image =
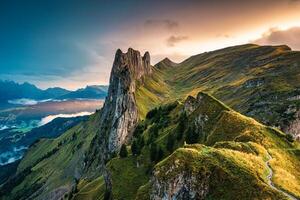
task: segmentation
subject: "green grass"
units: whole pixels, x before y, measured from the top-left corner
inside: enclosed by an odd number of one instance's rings
[[[289,98],[299,95],[300,79],[300,53],[289,51],[285,46],[269,47],[248,44],[205,53],[194,56],[178,64],[167,62],[160,63],[154,67],[152,75],[145,78],[143,82],[138,83],[135,95],[140,119],[148,126],[142,134],[147,142],[150,137],[150,128],[159,124],[158,136],[149,144],[145,144],[140,155],[136,157],[131,155],[125,159],[115,158],[106,165],[111,174],[113,189],[113,196],[117,199],[147,199],[151,190],[150,173],[152,169],[159,170],[163,178],[167,180],[186,170],[190,170],[195,174],[210,173],[212,178],[208,182],[212,188],[206,199],[246,199],[252,196],[258,199],[284,199],[284,197],[269,187],[266,182],[266,168],[264,164],[267,150],[273,158],[270,163],[274,173],[273,181],[276,186],[300,198],[300,173],[298,169],[300,146],[297,142],[291,143],[287,141],[284,133],[264,125],[259,122],[278,126],[282,126],[293,120],[293,114],[287,115],[285,111],[290,106],[300,110],[299,100],[289,100]],[[42,198],[48,193],[59,187],[64,187],[70,190],[74,185],[74,177],[82,172],[85,155],[89,150],[91,141],[98,132],[100,113],[91,116],[88,122],[82,123],[55,139],[49,140],[42,140],[31,147],[18,167],[18,175],[26,169],[31,169],[30,173],[11,191],[11,195],[3,199],[26,198],[43,185],[43,189],[39,191]],[[190,95],[196,97],[200,91],[198,107],[188,118],[188,126],[202,122],[201,128],[197,130],[201,136],[198,142],[206,145],[190,145],[182,148],[186,135],[186,131],[181,139],[175,142],[174,149],[180,148],[169,156],[173,152],[166,149],[167,140],[169,135],[175,135],[179,117],[184,105],[183,101]],[[79,180],[77,199],[86,199],[98,196],[102,198],[104,194],[104,187],[103,180],[98,173],[94,180],[85,179]],[[171,112],[159,114],[157,122],[153,119],[146,119],[146,114],[152,109],[177,100],[181,101]],[[157,164],[149,160],[150,146],[153,142],[162,148],[164,160]],[[175,160],[179,160],[182,164],[169,175],[166,170]],[[262,79],[262,84],[254,85],[248,84]],[[242,114],[254,117],[257,121]],[[163,123],[165,119],[170,119],[167,123]],[[216,100],[212,95],[221,100]],[[242,113],[235,112],[234,109]]]
[[[100,177],[90,182],[86,182],[85,180],[81,180],[78,186],[79,191],[74,195],[73,200],[103,200],[105,192],[105,183],[103,177],[103,176]]]
[[[27,198],[31,193],[32,185],[43,185],[43,189],[38,191],[40,196],[44,196],[55,190],[55,189],[63,187],[70,191],[74,183],[76,173],[81,173],[83,169],[83,164],[85,155],[89,148],[91,141],[94,137],[97,131],[97,123],[99,119],[99,115],[98,113],[91,116],[89,121],[81,123],[55,139],[43,139],[33,144],[20,163],[17,170],[17,175],[22,173],[26,169],[31,169],[31,173],[22,180],[20,184],[14,186],[13,190],[11,191],[11,195],[4,198],[5,199]]]
[[[171,156],[156,165],[154,173],[158,182],[168,182],[174,180],[174,177],[187,176],[186,172],[191,180],[195,180],[190,187],[199,189],[203,187],[203,184],[208,185],[209,189],[206,199],[287,199],[282,194],[266,186],[265,179],[265,165],[263,159],[260,157],[255,155],[233,150],[225,149],[217,149],[200,145],[189,145],[175,151]]]
[[[166,62],[158,63],[155,67],[154,74],[146,79],[145,83],[138,88],[137,93],[137,102],[142,119],[148,111],[162,103],[166,103],[179,99],[184,99],[189,95],[196,96],[198,92],[203,91],[213,95],[237,111],[255,118],[260,122],[278,126],[284,126],[289,119],[285,116],[284,111],[289,106],[295,106],[299,109],[299,104],[295,102],[291,102],[286,99],[294,93],[298,94],[297,90],[300,86],[300,67],[300,53],[291,51],[285,46],[263,46],[248,44],[223,49],[193,56],[181,63],[175,65],[172,63]],[[254,86],[245,87],[248,81],[263,80],[262,85]],[[267,105],[258,106],[262,102],[267,102]]]
[[[192,170],[196,175],[203,172],[211,174],[208,183],[210,187],[215,189],[207,194],[207,199],[231,199],[235,198],[242,199],[253,199],[253,197],[260,199],[286,199],[286,197],[268,186],[268,182],[266,177],[268,173],[265,163],[267,159],[267,151],[271,154],[273,158],[270,163],[274,173],[273,181],[276,186],[294,195],[299,197],[300,182],[300,174],[296,168],[300,161],[297,153],[299,149],[298,143],[292,144],[286,138],[285,134],[276,129],[261,124],[255,120],[236,112],[213,97],[205,93],[199,93],[197,107],[188,117],[188,123],[191,124],[199,123],[199,117],[204,120],[202,129],[199,129],[199,134],[203,134],[207,137],[200,137],[198,142],[207,145],[188,145],[181,149],[185,139],[176,142],[174,149],[180,148],[169,157],[170,153],[166,148],[167,139],[169,134],[176,134],[176,128],[178,121],[178,117],[184,106],[181,102],[171,111],[162,117],[170,117],[170,123],[159,130],[159,134],[154,143],[163,148],[166,159],[158,163],[154,168],[163,182],[171,180],[181,173]],[[120,198],[122,191],[136,191],[125,197],[131,199],[147,199],[152,189],[152,182],[136,184],[132,189],[125,177],[133,176],[125,173],[136,171],[127,162],[132,163],[134,158],[130,156],[124,160],[117,158],[113,159],[114,166],[120,165],[125,172],[114,170],[112,174],[115,174],[117,183],[113,188],[114,193]],[[142,154],[137,159],[141,161],[145,166],[145,168],[152,168],[154,163],[149,161],[149,145],[143,148]],[[158,124],[154,120],[158,117],[156,115],[142,122],[148,126],[143,134],[146,139],[149,138],[151,127]],[[173,169],[174,160],[176,160],[177,171],[169,173],[168,169]],[[150,179],[150,174],[142,174],[143,179]],[[177,162],[182,163],[182,168],[177,166]],[[118,177],[122,177],[122,182]],[[121,176],[116,175],[121,173]]]
[[[141,185],[143,185],[148,182],[148,177],[146,171],[148,169],[133,156],[130,156],[126,158],[116,158],[111,160],[107,165],[108,170],[111,174],[112,190],[112,194],[114,199],[134,199],[136,195],[137,191]]]

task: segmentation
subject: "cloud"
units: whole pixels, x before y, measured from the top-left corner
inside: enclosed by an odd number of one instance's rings
[[[276,28],[272,28],[262,35],[262,37],[251,42],[259,44],[264,45],[278,45],[285,44],[289,46],[294,50],[300,50],[300,39],[299,41],[300,35],[300,27],[292,27],[292,28],[285,30],[280,30]]]
[[[300,0],[289,0],[290,3],[299,3],[300,1]]]
[[[216,38],[231,38],[232,36],[228,34],[216,34]]]
[[[176,21],[171,20],[167,19],[161,20],[153,19],[149,19],[145,21],[145,26],[151,28],[163,27],[167,29],[168,30],[173,30],[178,28],[179,27],[179,23]]]
[[[85,116],[93,114],[92,112],[77,112],[79,113],[68,114],[64,114],[50,115],[43,118],[41,120],[39,124],[39,126],[42,126],[52,121],[57,118],[68,118],[81,116]]]
[[[178,43],[188,39],[188,37],[186,36],[175,36],[173,35],[169,37],[166,42],[167,42],[167,46],[172,47],[173,47]]]

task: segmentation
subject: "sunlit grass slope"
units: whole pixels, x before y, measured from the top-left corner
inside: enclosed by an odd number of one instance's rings
[[[263,123],[279,126],[287,125],[287,121],[291,121],[293,114],[286,114],[285,111],[289,108],[300,108],[299,102],[295,99],[300,93],[298,88],[300,87],[300,52],[292,51],[286,46],[262,46],[251,44],[246,45],[236,46],[197,55],[191,57],[179,64],[175,64],[167,59],[163,60],[155,66],[156,70],[153,76],[154,78],[149,77],[145,84],[140,86],[137,94],[143,94],[137,96],[137,101],[143,117],[147,111],[163,102],[170,102],[176,99],[185,99],[189,94],[194,96],[200,91],[208,92],[238,111],[249,116],[253,117]],[[154,95],[160,99],[152,97]],[[143,92],[148,91],[149,93]]]
[[[168,143],[170,135],[176,138],[178,134],[178,124],[184,105],[177,102],[160,107],[149,119],[149,113],[145,120],[139,123],[143,131],[132,140],[144,139],[145,143],[139,155],[130,155],[126,158],[115,158],[107,164],[112,180],[112,196],[117,199],[149,199],[153,186],[150,177],[157,172],[157,177],[164,182],[172,181],[175,176],[186,170],[193,173],[210,173],[209,187],[214,188],[207,194],[207,199],[288,199],[285,195],[273,189],[268,185],[267,174],[269,173],[266,164],[268,152],[272,157],[271,166],[274,172],[273,181],[277,187],[295,196],[300,197],[300,174],[296,167],[300,164],[299,155],[299,142],[292,143],[288,141],[285,134],[276,129],[264,125],[251,118],[244,116],[228,107],[208,94],[200,93],[201,100],[195,110],[187,116],[186,128],[181,139],[176,139],[171,150]],[[206,116],[201,128],[197,130],[199,136],[197,140],[198,145],[183,145],[189,131],[196,131],[190,129],[200,116]],[[164,152],[159,160],[151,160],[151,149],[154,144]],[[158,127],[158,135],[152,138],[154,126]],[[170,169],[179,170],[170,172]],[[176,167],[172,166],[176,162]]]

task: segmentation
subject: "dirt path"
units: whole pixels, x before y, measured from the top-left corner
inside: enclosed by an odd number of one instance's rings
[[[291,195],[284,191],[279,188],[276,187],[272,181],[273,173],[273,171],[270,165],[270,163],[269,163],[272,158],[272,157],[269,153],[268,151],[268,160],[266,162],[266,167],[268,168],[269,172],[268,177],[267,175],[268,183],[270,186],[271,187],[279,192],[280,192],[289,198],[289,199],[294,200],[299,200],[299,199]]]

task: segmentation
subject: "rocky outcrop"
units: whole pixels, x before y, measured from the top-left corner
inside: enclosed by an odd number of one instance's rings
[[[100,127],[99,132],[93,142],[89,155],[87,166],[93,165],[97,168],[103,168],[104,162],[112,156],[110,155],[117,153],[122,145],[128,141],[138,121],[138,111],[135,96],[135,92],[138,84],[143,84],[145,77],[150,76],[152,72],[152,67],[150,64],[150,56],[147,51],[142,57],[139,52],[130,48],[129,48],[127,53],[123,53],[119,48],[116,53],[112,69],[110,79],[110,83],[107,96],[103,107],[100,113]]]
[[[134,50],[130,48],[127,53],[124,53],[120,50],[117,51],[111,74],[110,80],[110,84],[107,97],[102,111],[102,120],[108,131],[108,148],[109,152],[113,152],[117,151],[120,147],[128,138],[136,125],[138,118],[138,112],[134,94],[136,89],[136,85],[138,81],[143,82],[144,77],[150,75],[152,71],[150,64],[150,56],[147,51],[142,58],[139,52]]]
[[[162,199],[162,200],[185,199],[195,199],[199,200],[204,199],[208,191],[208,178],[199,173],[198,175],[190,173],[184,171],[180,173],[168,180],[160,180],[156,175],[152,179],[153,185],[153,189],[150,198],[152,200],[158,200]],[[167,172],[172,174],[172,168]]]
[[[265,82],[266,81],[262,78],[258,78],[254,79],[251,79],[246,81],[243,85],[243,87],[248,88],[253,88],[258,87],[264,84]]]
[[[193,160],[199,155],[196,154],[194,155],[190,153],[190,149],[179,149],[164,161],[164,163],[156,166],[150,181],[150,200],[161,200],[190,199],[201,200],[205,198],[209,191],[209,182],[211,173],[205,170],[198,170],[198,168],[194,166]]]
[[[195,111],[195,110],[197,107],[197,101],[194,97],[190,96],[189,95],[184,103],[184,110],[188,115]]]
[[[293,115],[295,115],[295,119],[294,120],[290,122],[290,124],[285,127],[283,127],[283,131],[286,133],[293,135],[296,140],[300,141],[300,111],[298,111]]]

